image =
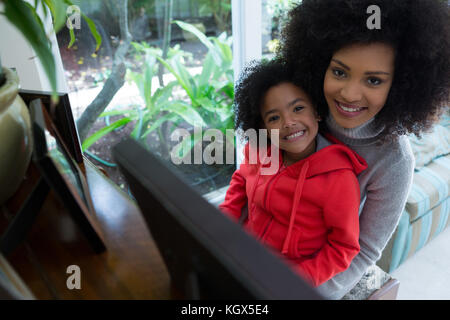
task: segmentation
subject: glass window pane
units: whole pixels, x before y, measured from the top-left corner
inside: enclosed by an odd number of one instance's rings
[[[152,152],[158,155],[185,177],[202,195],[227,185],[235,168],[234,162],[226,163],[225,146],[221,152],[220,136],[225,139],[226,130],[234,127],[232,103],[234,97],[231,40],[231,0],[127,0],[128,27],[132,40],[121,59],[118,54],[124,47],[124,40],[121,36],[119,1],[99,0],[78,0],[72,2],[80,7],[81,12],[93,21],[102,39],[101,48],[96,53],[96,42],[86,21],[81,18],[81,29],[74,29],[76,40],[69,49],[70,37],[69,29],[63,28],[57,36],[69,88],[69,94],[75,119],[81,117],[86,110],[97,103],[103,111],[94,123],[84,141],[85,152],[92,161],[106,170],[110,178],[127,192],[129,187],[111,157],[111,148],[121,140],[130,136],[140,141]],[[178,164],[173,155],[180,149],[185,156],[184,163]],[[194,142],[203,146],[195,155],[200,155],[199,164],[194,163]],[[123,65],[122,76],[114,76],[114,65]],[[176,131],[187,137],[172,141],[171,137]],[[205,135],[208,129],[218,129],[213,133],[214,139]],[[119,90],[114,90],[114,81],[123,82]],[[210,164],[211,156],[224,162]],[[167,19],[174,21],[168,29]]]
[[[262,19],[263,23],[262,30],[262,53],[264,58],[272,58],[279,43],[280,36],[283,25],[286,22],[288,13],[291,8],[297,4],[301,3],[301,0],[262,0]]]

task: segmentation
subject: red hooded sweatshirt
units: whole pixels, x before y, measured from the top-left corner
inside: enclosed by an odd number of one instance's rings
[[[327,140],[334,143],[287,167],[283,167],[282,154],[280,150],[278,172],[273,175],[261,175],[261,161],[256,164],[249,164],[249,144],[245,148],[245,160],[234,173],[224,201],[218,208],[234,219],[240,218],[243,207],[248,204],[248,220],[243,225],[261,241],[286,256],[293,265],[294,269],[313,286],[318,286],[349,267],[352,260],[359,252],[359,218],[360,192],[357,175],[368,167],[365,160],[352,150],[330,135],[326,135]]]

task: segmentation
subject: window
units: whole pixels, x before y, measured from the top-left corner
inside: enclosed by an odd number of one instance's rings
[[[301,0],[262,0],[262,22],[263,20],[262,29],[262,53],[264,57],[269,58],[273,57],[279,42],[281,31],[285,22],[286,22],[289,10],[296,4],[301,3]]]
[[[234,163],[227,164],[223,154],[223,164],[207,164],[203,156],[208,145],[216,140],[208,141],[203,135],[195,134],[200,127],[203,134],[209,129],[219,129],[225,138],[226,129],[232,129],[234,125],[232,106],[234,94],[234,80],[231,29],[231,1],[213,0],[128,0],[126,10],[120,7],[120,1],[101,0],[97,1],[80,0],[72,2],[79,7],[81,12],[92,19],[102,39],[100,49],[96,52],[96,43],[85,21],[81,19],[80,29],[74,29],[76,41],[69,49],[70,37],[69,30],[65,27],[58,33],[57,37],[69,90],[70,98],[85,152],[94,163],[105,168],[110,178],[127,192],[129,187],[112,159],[111,148],[121,140],[130,136],[141,141],[152,152],[158,155],[182,174],[203,195],[227,185],[236,167]],[[99,115],[89,116],[88,119],[97,119],[87,133],[83,133],[82,115],[95,106],[102,111]],[[201,164],[194,164],[195,143],[203,144]],[[176,132],[183,134],[191,139],[171,139]],[[175,153],[185,160],[180,165],[172,160]],[[122,34],[127,27],[131,38],[129,45]],[[120,24],[125,15],[128,19],[128,25]],[[123,80],[123,85],[115,85]],[[213,150],[209,155],[216,156]]]
[[[273,57],[279,42],[281,31],[285,22],[286,22],[289,10],[295,5],[301,3],[301,0],[262,0],[262,19],[263,23],[262,28],[262,53],[265,58],[269,58]]]

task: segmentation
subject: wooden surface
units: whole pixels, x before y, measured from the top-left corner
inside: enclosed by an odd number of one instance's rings
[[[368,300],[396,300],[400,283],[397,279],[390,279],[389,281],[384,284],[381,288],[376,291],[370,296],[369,296]]]
[[[11,264],[27,285],[37,299],[169,299],[174,296],[167,271],[142,217],[134,202],[89,162],[85,160],[87,178],[96,212],[94,219],[102,233],[107,249],[103,254],[95,254],[62,204],[55,196],[53,192],[49,193],[37,218],[24,243],[15,249],[8,259]],[[2,209],[0,216],[0,233],[5,231],[9,219],[17,210],[39,173],[31,165],[27,178],[15,196]],[[66,283],[67,279],[70,275],[65,272],[70,265],[78,265],[81,270],[81,289],[68,290]]]

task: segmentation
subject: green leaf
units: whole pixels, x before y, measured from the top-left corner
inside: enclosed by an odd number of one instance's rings
[[[143,93],[143,97],[147,107],[151,109],[153,107],[152,102],[152,82],[154,74],[154,69],[156,61],[155,57],[150,55],[146,55],[145,65],[144,69],[143,88],[144,92]]]
[[[196,36],[208,49],[211,53],[214,59],[219,66],[221,63],[221,59],[216,49],[211,41],[207,38],[205,34],[204,34],[194,26],[191,24],[177,20],[173,22],[175,23],[181,28],[186,31],[190,32]]]
[[[216,111],[216,106],[214,102],[210,99],[206,97],[200,97],[202,98],[198,98],[197,100],[201,106],[203,108],[209,111],[210,112],[215,113]]]
[[[43,24],[42,20],[36,11],[36,8],[38,7],[33,7],[31,4],[27,3],[25,3],[30,9],[34,17],[39,24],[43,31],[44,30],[45,30],[44,24]],[[45,16],[47,15],[47,10],[44,10]]]
[[[132,120],[131,118],[127,117],[125,117],[115,122],[110,125],[99,130],[90,136],[83,142],[82,146],[82,150],[84,151],[88,149],[91,145],[104,136],[114,130],[125,125]]]
[[[152,97],[152,102],[155,108],[158,109],[164,104],[169,102],[170,97],[172,97],[172,93],[173,87],[178,84],[177,83],[178,82],[174,81],[171,82],[165,86],[157,89]]]
[[[185,66],[181,63],[180,58],[181,57],[176,57],[178,58],[172,59],[170,60],[171,65],[180,78],[181,78],[184,85],[183,87],[190,98],[191,98],[192,102],[194,102],[197,95],[197,86],[195,80],[195,78],[191,76],[191,75]]]
[[[118,110],[115,110],[104,112],[99,115],[99,117],[113,116],[131,114],[136,114],[136,110],[134,109],[122,109]]]
[[[70,29],[69,30],[70,38],[70,42],[68,46],[69,50],[72,47],[76,39],[75,36],[73,29],[74,28]]]
[[[213,38],[214,43],[215,43],[219,50],[220,50],[222,59],[222,63],[227,63],[231,64],[233,58],[232,51],[231,47],[227,44],[220,41],[216,38]]]
[[[218,92],[222,92],[231,100],[230,102],[230,104],[233,99],[234,101],[234,87],[233,82],[229,82],[229,80],[223,87],[218,90]]]
[[[217,67],[213,58],[211,54],[209,53],[208,53],[205,58],[203,62],[203,68],[199,78],[198,81],[199,88],[207,85],[212,75],[214,74]]]
[[[135,83],[139,90],[141,96],[145,101],[145,94],[143,77],[141,73],[139,73],[132,71],[129,68],[127,71],[127,75],[129,79]]]
[[[139,137],[141,135],[144,119],[144,114],[142,110],[138,107],[137,109],[138,111],[137,124],[133,130],[130,136],[135,139]]]
[[[164,122],[169,121],[174,121],[177,116],[173,114],[167,114],[158,119],[142,134],[141,138],[144,138],[149,134],[156,129],[158,129]]]
[[[51,0],[42,0],[49,9],[53,18],[53,24],[55,32],[56,34],[65,24],[66,20],[66,16],[67,4],[61,1]]]
[[[219,116],[221,123],[225,123],[228,119],[233,117],[233,112],[229,110],[222,108],[218,108],[217,113]]]
[[[195,97],[189,81],[178,72],[177,72],[176,68],[175,68],[165,60],[158,56],[156,58],[161,62],[166,69],[174,75],[178,82],[183,88],[186,92],[192,101],[195,101]]]
[[[143,45],[146,43],[131,42],[131,44],[137,52],[138,51],[144,51],[145,48],[147,48]]]
[[[91,32],[91,33],[95,39],[96,43],[96,46],[95,53],[97,53],[101,45],[102,41],[102,39],[96,28],[95,23],[89,18],[86,15],[82,14],[83,19],[86,21]]]
[[[206,126],[206,124],[200,114],[190,105],[181,101],[174,101],[164,107],[164,111],[165,110],[176,113],[184,119],[184,120],[190,124],[195,127],[201,127]]]

